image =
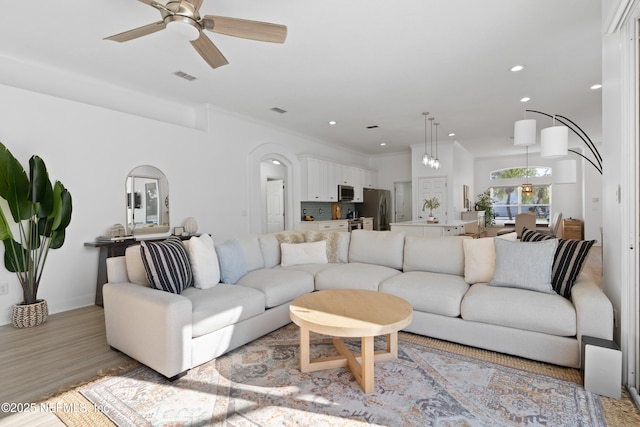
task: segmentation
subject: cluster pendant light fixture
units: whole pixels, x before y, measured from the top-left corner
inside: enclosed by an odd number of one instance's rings
[[[436,170],[440,168],[440,162],[437,155],[438,148],[437,133],[437,127],[440,123],[435,123],[436,129],[436,145],[435,156],[433,153],[433,135],[434,117],[426,117],[430,114],[428,112],[424,112],[421,114],[425,117],[424,138],[424,154],[422,160],[422,164],[430,167]],[[429,152],[427,152],[427,118],[430,123],[431,140]]]

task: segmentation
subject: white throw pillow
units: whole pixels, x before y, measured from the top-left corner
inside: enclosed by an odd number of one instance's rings
[[[303,264],[324,264],[328,263],[326,248],[327,242],[324,240],[308,243],[281,243],[281,266],[284,267]]]
[[[205,233],[200,236],[195,236],[190,239],[187,246],[188,252],[194,279],[194,286],[201,289],[207,289],[216,286],[220,281],[220,272],[218,258],[215,249],[214,242],[210,235]]]
[[[464,274],[466,283],[470,284],[481,283],[488,283],[492,278],[494,273],[495,259],[495,251],[494,238],[482,238],[480,239],[466,239],[462,241],[463,245],[465,261]],[[517,240],[517,233],[514,232],[495,237],[513,242]]]

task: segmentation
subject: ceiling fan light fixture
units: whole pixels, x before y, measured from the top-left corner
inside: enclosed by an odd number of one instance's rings
[[[183,16],[175,15],[165,17],[164,21],[166,25],[166,29],[177,38],[187,41],[190,41],[198,39],[200,35],[200,29],[197,23],[193,19]]]

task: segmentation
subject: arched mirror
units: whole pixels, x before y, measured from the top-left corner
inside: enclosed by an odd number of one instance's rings
[[[170,228],[169,215],[169,191],[167,178],[159,169],[148,165],[143,165],[135,168],[129,173],[126,180],[127,220],[127,233],[134,235],[152,234],[169,232]]]

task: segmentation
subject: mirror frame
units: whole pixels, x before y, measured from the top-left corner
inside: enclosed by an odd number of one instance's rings
[[[134,168],[130,171],[125,180],[125,192],[126,202],[125,207],[126,213],[127,235],[141,236],[153,234],[162,234],[169,233],[170,229],[169,210],[169,190],[168,181],[163,172],[154,166],[146,165],[142,165]],[[150,199],[150,195],[145,197],[143,201],[142,196],[136,197],[142,191],[136,191],[136,179],[139,179],[145,187],[145,196],[147,186],[155,181],[157,193],[157,220],[150,222],[146,220],[146,212],[144,222],[135,222],[135,209],[148,209],[147,203]]]

